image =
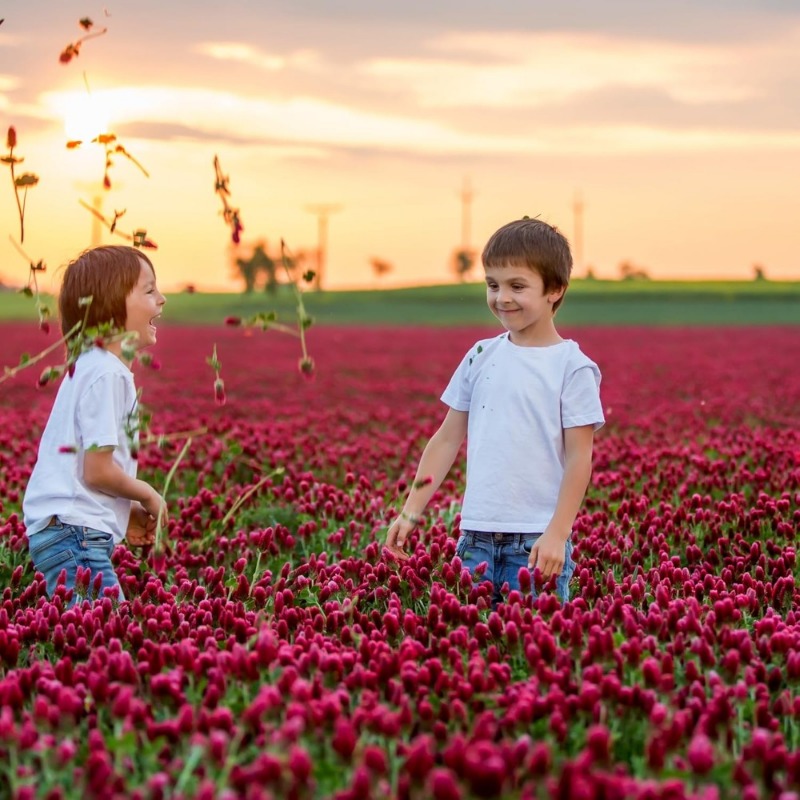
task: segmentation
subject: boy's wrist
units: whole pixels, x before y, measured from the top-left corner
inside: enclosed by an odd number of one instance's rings
[[[572,531],[571,526],[560,526],[552,523],[545,528],[544,534],[558,537],[562,541],[566,542]]]
[[[144,506],[147,503],[156,497],[160,496],[153,486],[152,486],[142,479],[136,479],[137,481],[139,492],[139,496],[133,499],[133,502],[138,502]]]
[[[400,511],[400,517],[414,525],[418,524],[422,520],[422,515],[404,510]]]

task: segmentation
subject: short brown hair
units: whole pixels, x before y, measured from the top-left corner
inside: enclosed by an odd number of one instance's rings
[[[510,265],[526,267],[536,272],[542,277],[545,294],[558,289],[568,287],[573,262],[569,244],[565,236],[555,227],[541,220],[525,217],[506,224],[499,229],[490,237],[482,253],[482,261],[484,268],[496,268]],[[557,309],[563,300],[563,296],[553,304],[553,312]]]
[[[86,327],[94,327],[108,322],[117,328],[124,328],[126,321],[126,299],[139,280],[142,260],[155,272],[152,263],[146,255],[134,247],[121,245],[107,245],[85,250],[66,266],[59,296],[59,311],[62,332],[64,336],[86,318]],[[80,299],[91,296],[92,300],[88,310],[79,303]]]

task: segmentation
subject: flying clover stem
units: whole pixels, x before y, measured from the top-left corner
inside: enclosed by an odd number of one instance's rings
[[[8,153],[0,158],[0,161],[9,165],[18,212],[20,228],[20,242],[24,244],[24,222],[27,194],[28,189],[38,184],[39,180],[38,176],[32,173],[16,174],[15,166],[23,162],[24,158],[13,155],[17,144],[17,135],[15,127],[9,126],[7,134],[7,143]],[[22,189],[22,197],[20,197],[20,189]]]

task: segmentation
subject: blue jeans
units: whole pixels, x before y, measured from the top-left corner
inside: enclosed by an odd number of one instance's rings
[[[123,600],[122,590],[111,562],[114,543],[112,534],[87,527],[67,524],[53,516],[49,525],[29,538],[29,552],[35,570],[42,573],[46,580],[48,595],[52,598],[56,589],[60,572],[66,571],[66,588],[74,590],[69,606],[75,605],[83,599],[76,592],[77,571],[79,567],[90,570],[87,596],[91,599],[95,577],[101,572],[101,584],[98,597],[103,597],[105,588],[117,588],[117,599]]]
[[[461,558],[462,568],[468,569],[473,575],[478,565],[485,562],[489,565],[480,580],[493,582],[493,588],[492,607],[504,601],[500,589],[506,581],[510,590],[520,590],[518,575],[520,569],[528,567],[528,559],[533,545],[542,533],[498,533],[463,531],[458,540],[455,554]],[[569,582],[575,570],[576,566],[572,559],[573,546],[571,539],[567,539],[565,546],[565,561],[564,566],[556,582],[556,592],[562,601],[569,600]],[[531,593],[535,596],[535,590],[532,586]]]

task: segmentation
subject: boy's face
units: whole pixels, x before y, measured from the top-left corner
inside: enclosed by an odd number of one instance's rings
[[[166,301],[165,297],[160,293],[156,285],[156,280],[152,269],[145,261],[141,260],[139,278],[137,283],[126,298],[126,317],[125,330],[138,334],[135,344],[136,349],[142,349],[156,343],[156,328],[154,321],[159,316]]]
[[[487,304],[492,312],[510,334],[511,341],[519,345],[544,345],[553,343],[553,305],[564,293],[563,287],[545,294],[543,280],[539,274],[525,266],[508,265],[503,267],[489,267],[484,270],[487,289]]]

